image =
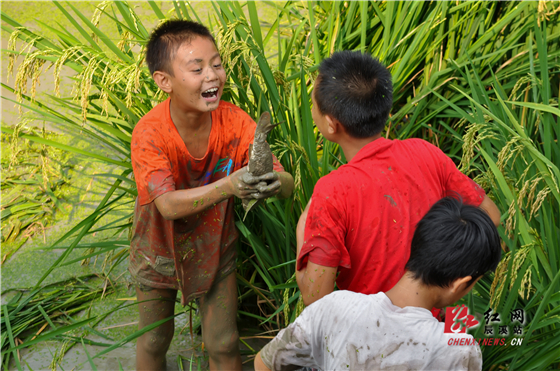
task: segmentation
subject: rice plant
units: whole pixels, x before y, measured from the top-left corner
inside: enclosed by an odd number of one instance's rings
[[[468,106],[460,106],[449,103],[457,116],[466,122],[466,132],[464,136],[462,164],[465,171],[478,173],[476,180],[487,189],[491,190],[489,194],[503,212],[503,228],[499,229],[503,242],[504,256],[493,278],[484,277],[476,288],[477,294],[470,298],[480,314],[489,309],[502,315],[502,325],[511,325],[509,331],[518,331],[517,336],[524,338],[521,347],[483,347],[485,365],[507,365],[508,369],[546,369],[559,361],[559,347],[557,339],[560,334],[560,320],[558,307],[560,298],[560,276],[558,262],[559,249],[560,171],[558,167],[560,157],[558,120],[559,114],[557,93],[552,95],[550,82],[559,81],[560,65],[557,58],[551,58],[547,48],[546,28],[541,28],[534,22],[534,36],[528,39],[528,48],[531,58],[528,70],[523,71],[525,76],[508,89],[506,84],[510,81],[493,76],[486,85],[478,73],[469,68],[458,69],[470,88],[469,96],[459,86],[454,86],[457,92],[467,98]],[[516,324],[510,313],[518,308],[525,311],[525,323]],[[474,337],[483,337],[485,327],[481,325]],[[531,47],[534,41],[536,48]]]
[[[506,253],[493,285],[491,278],[481,280],[470,299],[481,314],[491,302],[494,310],[506,311],[520,306],[526,309],[530,322],[522,348],[484,349],[485,368],[502,366],[539,369],[560,361],[552,336],[557,335],[558,273],[558,141],[559,2],[313,2],[260,3],[231,1],[213,3],[208,25],[214,33],[229,76],[223,98],[236,104],[255,118],[267,110],[276,122],[283,122],[269,137],[274,152],[296,181],[296,193],[288,200],[271,199],[241,222],[242,210],[238,209],[237,226],[241,233],[238,269],[240,315],[257,318],[267,330],[278,330],[294,319],[302,308],[294,277],[295,226],[317,180],[347,161],[338,146],[324,140],[312,124],[310,95],[319,63],[335,51],[348,49],[365,51],[381,59],[391,70],[395,92],[393,109],[383,135],[396,140],[419,136],[437,145],[460,164],[462,170],[476,178],[501,209],[505,224],[500,229]],[[149,32],[128,2],[101,2],[90,21],[71,3],[53,3],[73,26],[72,31],[45,25],[57,39],[48,39],[28,29],[2,12],[3,29],[12,34],[8,57],[22,59],[13,87],[3,86],[16,92],[16,102],[39,120],[74,129],[111,150],[111,155],[89,152],[32,134],[25,138],[114,165],[121,172],[93,214],[74,227],[52,247],[66,246],[66,251],[44,277],[65,261],[73,249],[86,247],[80,240],[98,228],[113,229],[116,235],[130,226],[135,188],[130,162],[130,136],[137,121],[164,97],[153,82],[143,62],[143,50]],[[201,20],[189,2],[173,1],[173,15],[165,14],[155,1],[148,4],[161,22],[169,17]],[[35,100],[33,84],[49,68],[56,78],[52,96],[45,102]],[[126,257],[126,241],[104,242],[88,252],[89,258],[113,250],[116,264]],[[72,69],[73,96],[59,96],[61,68]],[[111,225],[102,227],[103,216],[118,208],[131,210],[129,216]],[[256,5],[271,7],[278,15],[273,23],[263,28]],[[100,21],[114,25],[117,40],[100,31]],[[6,134],[19,135],[13,128],[1,127]],[[15,51],[16,38],[25,44]]]
[[[60,199],[64,197],[64,193],[67,189],[69,164],[62,151],[43,145],[39,145],[17,136],[9,136],[2,133],[2,145],[10,151],[3,151],[1,167],[3,173],[1,185],[2,191],[2,238],[3,243],[1,265],[29,239],[35,237],[45,239],[45,231],[53,220],[53,215],[57,209],[60,209]],[[54,133],[47,133],[43,128],[42,133],[33,133],[44,138],[52,137]]]

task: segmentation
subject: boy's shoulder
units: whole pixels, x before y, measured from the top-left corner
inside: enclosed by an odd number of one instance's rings
[[[322,306],[332,312],[338,309],[342,310],[343,312],[347,312],[349,307],[350,308],[361,310],[365,307],[370,307],[373,305],[386,305],[391,303],[385,293],[381,292],[374,294],[367,294],[355,292],[347,290],[336,290],[317,301],[312,305],[319,304],[317,307]]]
[[[171,120],[170,115],[169,108],[169,104],[170,98],[168,98],[162,102],[158,104],[145,114],[138,122],[135,126],[133,131],[133,135],[142,131],[152,128],[156,130],[165,126],[164,124]]]

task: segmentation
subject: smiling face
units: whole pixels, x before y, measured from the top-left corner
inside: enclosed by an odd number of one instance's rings
[[[226,78],[226,74],[221,62],[220,56],[213,42],[207,38],[198,36],[187,43],[182,44],[178,49],[172,61],[172,68],[174,76],[166,75],[169,82],[169,93],[171,97],[173,105],[184,112],[209,112],[215,110],[218,106],[223,92],[223,88]]]

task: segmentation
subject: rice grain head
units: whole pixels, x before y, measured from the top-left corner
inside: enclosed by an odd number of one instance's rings
[[[72,46],[72,47],[65,49],[63,53],[59,57],[54,64],[53,74],[54,76],[54,91],[56,96],[60,98],[60,80],[61,82],[60,74],[62,66],[66,63],[67,60],[72,59],[79,53],[84,53],[83,51],[81,46]]]
[[[532,218],[534,214],[535,216],[537,212],[540,208],[541,207],[544,200],[551,191],[549,187],[544,187],[537,195],[535,201],[532,206],[529,218],[529,222]]]
[[[98,5],[97,5],[93,15],[91,19],[91,23],[96,27],[98,27],[101,15],[105,10],[107,6],[111,4],[111,1],[103,1]],[[97,40],[96,35],[92,32],[92,37],[96,40]]]
[[[490,293],[490,308],[496,309],[502,295],[505,285],[508,274],[508,266],[511,259],[511,252],[507,252],[502,260],[498,265],[495,272],[494,279],[491,286]]]
[[[458,169],[465,174],[468,175],[468,171],[470,167],[470,163],[474,156],[474,149],[479,142],[485,139],[492,138],[496,138],[490,127],[485,123],[484,124],[478,123],[474,123],[467,126],[466,132],[463,136],[463,143],[462,147],[463,153]]]
[[[25,29],[21,27],[17,27],[10,35],[8,42],[8,50],[10,50],[15,51],[17,46],[17,41],[20,35],[21,34],[22,34]],[[13,74],[13,70],[14,64],[16,59],[19,54],[13,53],[8,53],[9,61],[7,71],[7,77],[8,77]]]
[[[85,123],[87,119],[87,111],[89,104],[89,94],[91,89],[93,77],[103,60],[97,57],[102,57],[101,55],[97,55],[96,58],[91,58],[88,63],[86,67],[81,74],[80,95],[81,98],[80,103],[82,111],[82,115],[83,123]]]
[[[524,149],[522,145],[515,145],[520,142],[520,137],[514,137],[503,146],[498,155],[498,160],[496,164],[500,171],[503,173],[505,166],[512,157],[521,150]]]
[[[544,179],[543,178],[539,176],[537,176],[533,179],[532,179],[528,194],[526,205],[526,207],[530,207],[529,206],[533,201],[534,198],[536,194],[536,189],[540,181]]]
[[[508,210],[508,217],[506,221],[505,230],[506,234],[510,237],[508,238],[513,238],[515,228],[516,228],[517,219],[516,216],[516,201],[517,200],[513,199],[510,204]]]
[[[511,271],[512,272],[511,276],[509,289],[511,290],[517,278],[518,273],[532,247],[535,246],[535,242],[531,243],[523,246],[514,254]]]
[[[21,115],[22,113],[21,103],[23,102],[23,95],[27,93],[27,83],[30,78],[32,81],[32,94],[31,99],[35,99],[36,87],[41,70],[45,60],[39,57],[49,55],[50,50],[35,50],[35,51],[27,54],[23,62],[19,66],[16,75],[16,79],[14,88],[19,106],[18,104],[18,109]],[[25,49],[33,47],[33,43],[28,43],[22,52],[24,53]]]
[[[518,291],[519,296],[523,299],[529,299],[529,295],[532,287],[531,282],[532,271],[533,265],[531,265],[533,264],[529,265],[522,279],[519,290]],[[526,296],[525,298],[525,294],[526,292]]]

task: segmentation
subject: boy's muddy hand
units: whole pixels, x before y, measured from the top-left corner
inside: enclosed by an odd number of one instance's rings
[[[281,189],[282,185],[280,178],[278,173],[274,171],[263,175],[255,177],[248,173],[244,176],[244,180],[247,175],[251,176],[249,180],[257,183],[255,187],[259,192],[254,194],[251,196],[256,199],[263,199],[271,197],[279,193]]]
[[[271,183],[279,179],[278,173],[274,171],[273,171],[260,176],[255,176],[248,172],[243,175],[243,181],[247,184],[254,185],[263,182],[268,183],[266,184]]]
[[[258,193],[256,193],[252,194],[252,197],[256,199],[263,199],[268,198],[274,196],[280,192],[281,188],[281,184],[279,180],[278,180],[270,184],[268,184],[263,182],[258,184],[257,187]]]
[[[254,194],[259,192],[253,184],[249,184],[244,181],[244,175],[248,175],[247,168],[248,167],[244,167],[231,174],[228,178],[228,184],[230,189],[230,193],[235,196],[241,199],[251,199]]]

